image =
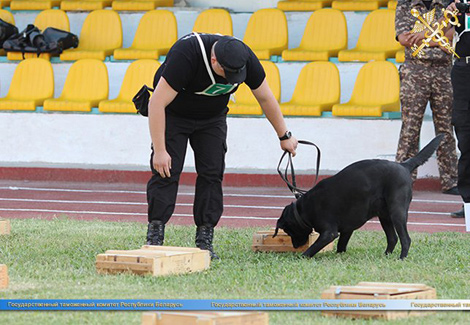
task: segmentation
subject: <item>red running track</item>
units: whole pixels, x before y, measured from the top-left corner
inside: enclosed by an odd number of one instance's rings
[[[145,184],[47,182],[33,181],[11,181],[1,180],[0,185],[0,217],[9,219],[18,218],[33,218],[50,219],[64,216],[81,220],[94,220],[147,222]],[[224,212],[219,225],[230,227],[274,227],[284,207],[294,200],[287,188],[265,187],[224,187]],[[428,232],[465,232],[464,219],[451,219],[448,213],[461,209],[462,201],[459,196],[446,195],[435,192],[415,191],[409,213],[408,227],[409,231]],[[184,225],[193,225],[192,202],[194,198],[194,190],[192,186],[180,186],[176,209],[170,223]],[[361,229],[372,230],[380,230],[381,226],[375,217]]]

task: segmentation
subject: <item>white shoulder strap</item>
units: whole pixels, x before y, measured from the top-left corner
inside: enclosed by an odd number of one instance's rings
[[[204,45],[200,36],[197,32],[193,32],[197,39],[199,43],[201,50],[203,58],[207,71],[212,82],[214,84],[216,83],[210,67],[209,64],[207,57],[207,56]]]

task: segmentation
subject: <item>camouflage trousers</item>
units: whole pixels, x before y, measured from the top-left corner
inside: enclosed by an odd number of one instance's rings
[[[400,68],[400,98],[402,114],[402,123],[396,158],[396,162],[401,162],[415,155],[419,150],[420,132],[427,103],[430,102],[435,132],[437,134],[444,133],[444,138],[437,151],[437,159],[442,191],[447,190],[457,185],[457,164],[456,143],[451,123],[452,109],[452,87],[450,77],[451,63],[412,60],[405,62]],[[413,179],[416,179],[417,171],[413,175]]]

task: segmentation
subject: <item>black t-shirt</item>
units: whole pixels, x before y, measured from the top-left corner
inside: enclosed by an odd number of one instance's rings
[[[209,66],[216,83],[214,87],[203,58],[201,48],[196,35],[193,33],[185,36],[178,40],[169,51],[164,62],[156,73],[154,80],[154,87],[162,75],[170,86],[178,93],[174,100],[166,107],[166,112],[183,117],[198,119],[204,119],[227,113],[228,110],[227,105],[231,94],[237,90],[238,85],[230,85],[226,79],[216,74],[211,67],[211,50],[214,43],[223,36],[211,34],[199,34],[204,45]],[[256,56],[250,49],[250,55],[247,65],[247,76],[245,82],[251,89],[255,89],[259,87],[265,78],[265,73],[261,64]],[[201,94],[202,91],[207,94]]]
[[[470,56],[470,31],[463,33],[462,32],[465,28],[465,19],[466,19],[470,18],[470,17],[466,16],[466,14],[462,14],[458,17],[459,23],[462,25],[459,27],[455,26],[456,33],[460,35],[460,37],[456,45],[456,53],[461,57],[463,57]]]

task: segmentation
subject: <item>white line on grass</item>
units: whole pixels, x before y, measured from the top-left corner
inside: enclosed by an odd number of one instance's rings
[[[0,211],[6,211],[37,212],[57,213],[72,214],[84,214],[107,215],[117,215],[124,216],[122,215],[135,216],[147,216],[147,213],[137,213],[115,212],[93,211],[81,211],[59,210],[37,209],[24,209],[4,208],[0,208]],[[440,223],[418,222],[407,222],[411,225],[434,226],[438,226],[465,227],[465,224],[456,224]],[[261,217],[239,216],[222,216],[222,219],[237,219],[260,220],[276,220],[279,218],[267,217]],[[192,214],[173,214],[174,217],[193,217]],[[366,223],[379,223],[379,221],[369,221]]]

